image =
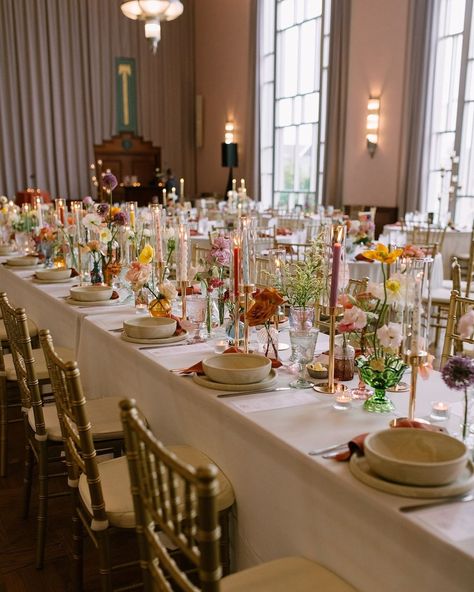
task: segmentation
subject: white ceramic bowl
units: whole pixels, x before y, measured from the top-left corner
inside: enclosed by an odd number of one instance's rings
[[[12,258],[7,260],[8,265],[13,266],[29,266],[34,265],[38,263],[38,258],[35,256],[31,256],[25,255],[27,256],[23,256]]]
[[[370,434],[366,438],[364,445],[365,456],[371,469],[380,476],[390,481],[411,485],[426,486],[436,486],[451,483],[459,477],[466,465],[468,455],[466,447],[462,442],[444,433],[412,428],[394,428]]]
[[[87,286],[78,286],[70,288],[70,293],[71,297],[75,300],[88,302],[105,301],[110,299],[114,290],[110,287],[101,285],[89,285]]]
[[[208,378],[216,382],[227,384],[247,384],[260,382],[268,376],[271,370],[271,361],[267,358],[261,355],[253,354],[231,353],[227,354],[215,355],[205,359],[202,363],[204,372]]]
[[[50,269],[42,269],[36,271],[36,277],[41,280],[60,280],[67,279],[71,277],[71,268],[52,268]]]
[[[167,338],[173,336],[176,330],[177,324],[176,320],[166,317],[140,317],[123,321],[123,327],[126,334],[130,337],[140,339],[158,339]]]
[[[12,245],[0,245],[0,255],[6,255],[11,254],[14,250]]]

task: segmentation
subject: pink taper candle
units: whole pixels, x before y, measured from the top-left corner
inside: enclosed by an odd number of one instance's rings
[[[342,247],[340,243],[336,242],[333,246],[332,276],[331,281],[331,285],[329,303],[329,307],[336,307],[337,303],[338,293],[339,273],[341,260],[341,251]]]

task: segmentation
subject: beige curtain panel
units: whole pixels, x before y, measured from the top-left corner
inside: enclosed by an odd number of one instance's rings
[[[164,25],[157,55],[153,56],[144,37],[143,24],[125,18],[120,11],[121,0],[0,0],[0,193],[11,195],[30,184],[32,173],[36,178],[36,185],[56,196],[78,198],[90,194],[89,165],[93,160],[93,146],[116,134],[114,61],[116,57],[133,57],[137,64],[137,93],[138,133],[162,148],[162,167],[172,167],[175,173],[186,178],[188,191],[194,192],[195,178],[194,145],[194,117],[193,0],[187,0],[183,15],[175,21]]]

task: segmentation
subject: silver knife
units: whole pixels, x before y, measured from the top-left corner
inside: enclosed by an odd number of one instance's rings
[[[294,390],[290,387],[280,387],[276,388],[271,388],[258,390],[246,391],[242,391],[229,393],[225,393],[217,395],[218,398],[223,398],[240,396],[257,394],[264,393],[287,391]]]
[[[474,494],[470,492],[470,494],[448,498],[442,500],[407,506],[400,507],[399,510],[404,513],[408,513],[416,511],[453,503],[474,501]]]
[[[185,343],[174,343],[172,344],[164,344],[160,345],[150,346],[139,347],[138,350],[150,350],[164,348],[182,346],[187,344]]]

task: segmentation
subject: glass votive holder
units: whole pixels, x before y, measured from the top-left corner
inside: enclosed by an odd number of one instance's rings
[[[333,408],[337,410],[349,410],[352,406],[352,395],[348,391],[344,392],[336,392],[334,399]]]
[[[449,418],[450,412],[449,404],[445,402],[441,401],[433,401],[431,404],[431,408],[430,419],[434,421],[444,421]]]
[[[217,353],[224,353],[224,352],[228,347],[228,341],[226,340],[217,340],[214,344],[214,352]]]

